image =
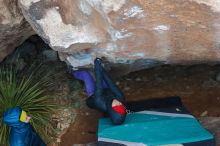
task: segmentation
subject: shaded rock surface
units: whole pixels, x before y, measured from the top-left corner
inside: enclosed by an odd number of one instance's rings
[[[35,35],[33,35],[24,41],[22,44],[15,48],[15,50],[12,54],[8,55],[4,61],[1,62],[4,64],[8,64],[13,65],[17,69],[21,71],[25,68],[27,68],[31,66],[33,66],[33,64],[52,61],[58,61],[57,52],[51,49],[39,36]]]
[[[12,53],[16,46],[17,47],[19,45],[26,39],[31,35],[35,33],[32,29],[28,22],[26,21],[19,8],[17,2],[17,0],[1,0],[0,3],[0,61],[1,61],[7,56],[11,53]]]
[[[210,131],[215,136],[216,140],[216,145],[219,146],[220,144],[220,118],[218,117],[203,117],[199,119],[201,120],[200,121],[204,127]]]
[[[100,56],[104,57],[109,61],[118,64],[126,64],[123,68],[129,71],[142,69],[165,63],[170,64],[181,64],[210,63],[217,63],[220,59],[220,0],[168,0],[128,0],[45,0],[47,1],[39,0],[19,0],[24,15],[34,29],[53,49],[58,51],[61,59],[74,66],[83,66],[91,64],[96,56]]]

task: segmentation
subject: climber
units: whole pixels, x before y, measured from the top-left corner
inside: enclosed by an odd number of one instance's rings
[[[47,146],[33,129],[30,123],[31,117],[29,117],[25,111],[24,111],[19,107],[9,108],[6,112],[4,112],[3,118],[3,122],[11,128],[10,133],[9,142],[10,146]]]
[[[90,72],[83,70],[73,71],[72,73],[73,75],[76,79],[84,81],[87,93],[89,97],[88,97],[86,101],[87,105],[91,108],[96,109],[104,113],[108,116],[109,116],[113,124],[116,125],[122,124],[124,122],[126,115],[126,110],[124,105],[125,101],[124,95],[123,94],[117,86],[112,80],[108,74],[102,66],[102,60],[98,58],[96,58],[94,63],[95,67],[95,69],[94,67],[96,80],[95,82]]]

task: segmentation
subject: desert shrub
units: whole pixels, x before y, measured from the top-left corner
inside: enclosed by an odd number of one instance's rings
[[[10,128],[3,123],[3,114],[7,109],[12,107],[19,106],[32,118],[31,123],[35,130],[45,141],[49,140],[50,134],[53,133],[53,128],[52,123],[51,116],[53,112],[56,107],[53,103],[51,99],[47,94],[47,89],[51,87],[53,83],[52,82],[52,73],[46,70],[40,66],[30,69],[24,72],[20,73],[14,69],[10,66],[0,66],[0,144],[8,145],[9,135]]]

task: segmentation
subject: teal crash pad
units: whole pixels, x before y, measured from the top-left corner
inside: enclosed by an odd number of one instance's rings
[[[109,118],[103,118],[99,120],[98,135],[98,139],[106,139],[112,141],[112,142],[117,141],[129,143],[137,143],[146,145],[151,146],[159,145],[174,144],[178,144],[187,143],[206,140],[213,139],[213,137],[208,131],[203,128],[200,124],[193,116],[186,114],[174,114],[159,112],[144,111],[144,112],[128,114],[124,123],[125,124],[114,126],[111,122]]]

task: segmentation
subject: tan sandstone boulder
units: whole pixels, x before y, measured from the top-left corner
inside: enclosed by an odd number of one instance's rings
[[[26,39],[31,35],[35,33],[34,32],[27,21],[24,19],[23,15],[20,10],[17,3],[17,0],[0,0],[0,61],[1,61],[8,55],[19,45]]]
[[[185,64],[208,63],[217,63],[220,59],[220,0],[19,0],[24,15],[38,34],[55,50],[59,52],[61,59],[74,66],[82,66],[90,64],[95,57],[104,57],[112,63],[131,64],[129,70],[136,70],[149,67],[163,63],[168,64]]]

